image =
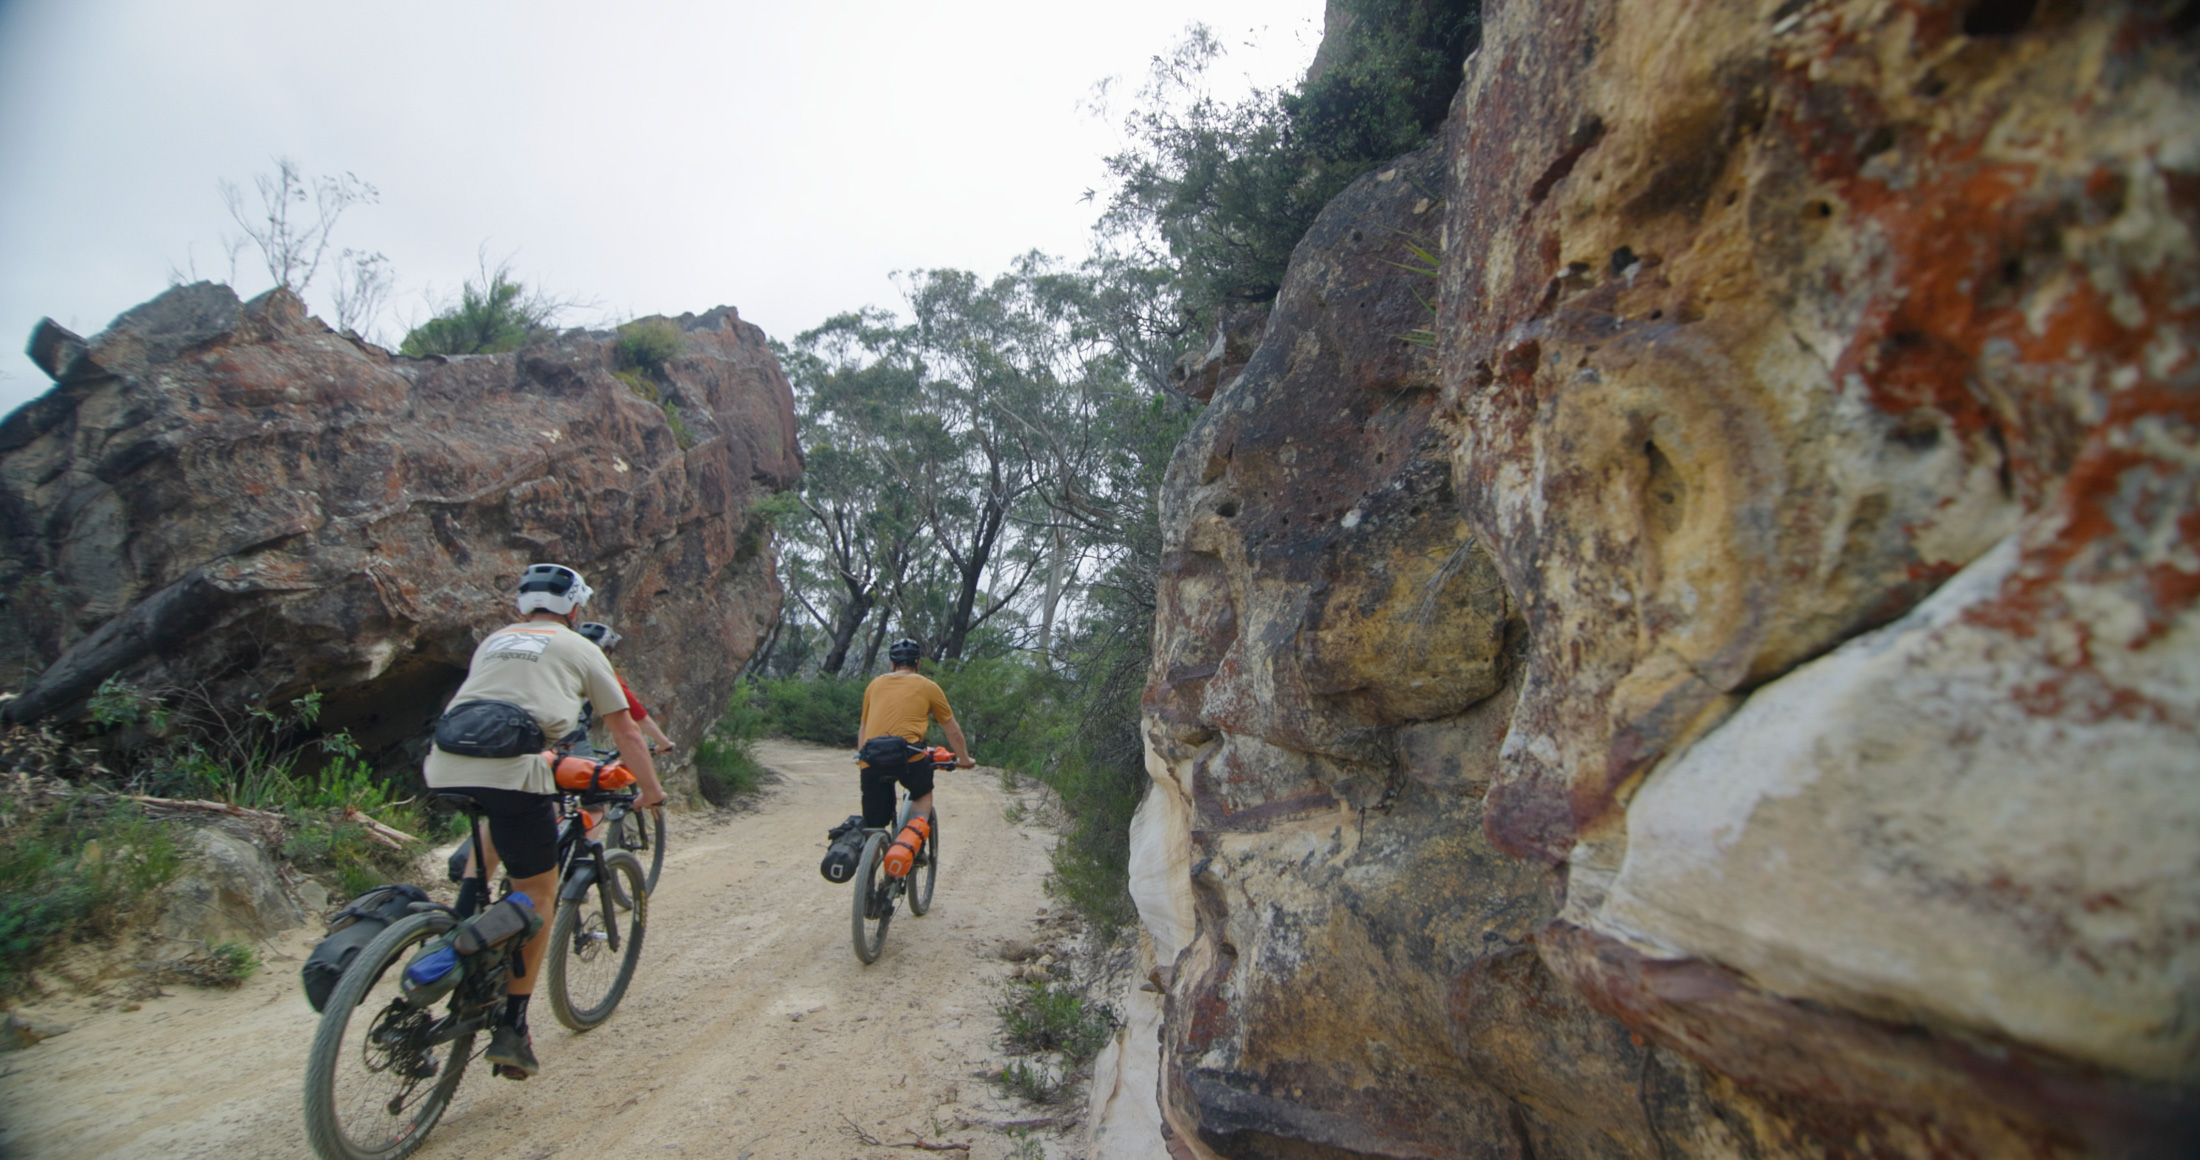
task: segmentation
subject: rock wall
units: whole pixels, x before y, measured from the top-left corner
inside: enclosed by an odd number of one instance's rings
[[[728,307],[675,320],[685,345],[648,401],[613,374],[615,335],[574,331],[507,355],[407,359],[332,332],[281,290],[241,304],[224,285],[183,285],[129,312],[89,342],[45,322],[30,348],[57,386],[0,423],[0,686],[22,692],[4,708],[11,722],[74,712],[105,678],[119,674],[146,689],[197,689],[225,712],[321,690],[324,726],[346,728],[392,760],[416,761],[428,723],[462,678],[478,638],[512,617],[511,591],[521,568],[545,559],[578,567],[599,593],[589,612],[624,633],[616,663],[676,739],[692,743],[719,716],[736,674],[779,608],[767,525],[753,507],[800,475],[790,390],[760,332]]]
[[[1154,786],[1134,830],[1133,878],[1162,994],[1160,1100],[1177,1155],[1510,1157],[2190,1155],[2200,1135],[2200,265],[2200,90],[2194,6],[1887,0],[1491,3],[1441,147],[1364,178],[1329,207],[1301,245],[1261,340],[1179,449],[1164,497],[1165,569],[1146,715]],[[1402,236],[1439,237],[1444,267],[1434,320],[1399,262]]]

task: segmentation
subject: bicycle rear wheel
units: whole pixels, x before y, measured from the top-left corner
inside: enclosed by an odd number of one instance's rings
[[[873,833],[867,839],[855,870],[851,923],[851,934],[856,955],[862,963],[869,964],[876,961],[892,917],[891,881],[885,874],[881,864],[887,839],[884,833]]]
[[[399,996],[398,985],[403,965],[421,945],[451,929],[456,922],[444,914],[417,914],[397,921],[359,952],[329,998],[310,1049],[305,1076],[304,1107],[307,1132],[315,1152],[324,1160],[396,1160],[418,1149],[446,1109],[472,1055],[472,1031],[437,1046],[427,1043],[427,1034],[439,1015],[410,1007]]]
[[[910,871],[909,879],[909,901],[912,914],[921,917],[929,911],[939,864],[940,849],[939,820],[935,809],[929,814],[930,834],[919,857],[921,864]]]
[[[604,892],[593,882],[578,900],[559,900],[545,966],[552,1010],[559,1022],[576,1033],[602,1024],[620,1002],[638,963],[646,927],[647,891],[640,862],[628,852],[614,849],[604,856],[604,873],[610,876],[610,906],[605,907]]]

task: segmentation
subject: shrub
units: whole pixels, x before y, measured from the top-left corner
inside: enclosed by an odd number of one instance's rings
[[[508,266],[500,266],[493,270],[484,269],[481,281],[468,280],[462,287],[460,301],[407,333],[400,345],[400,352],[409,356],[484,354],[516,350],[538,336],[547,334],[561,306],[511,278]]]
[[[854,748],[856,732],[860,724],[864,682],[827,679],[810,680],[779,678],[755,683],[760,704],[760,735],[772,735],[821,744]]]
[[[752,792],[761,785],[765,771],[755,760],[748,741],[731,739],[715,731],[698,743],[694,754],[700,793],[713,807],[725,808],[738,796]]]
[[[667,373],[669,363],[681,354],[684,344],[681,334],[675,325],[663,319],[652,318],[629,323],[618,328],[618,338],[615,348],[615,359],[618,370],[638,371],[654,377],[661,377]]]
[[[1066,1078],[1061,1072],[1048,1070],[1043,1064],[1028,1064],[1016,1061],[991,1077],[994,1083],[1003,1093],[1037,1105],[1048,1105],[1060,1098],[1069,1088]]]
[[[1078,990],[1035,981],[1013,981],[995,1009],[1002,1022],[1005,1042],[1010,1051],[1023,1054],[1056,1053],[1073,1067],[1091,1060],[1108,1042],[1118,1021],[1108,1008],[1089,1004]]]
[[[216,943],[197,954],[156,966],[147,964],[157,982],[221,988],[236,988],[257,972],[262,964],[256,952],[248,945],[236,942]]]
[[[169,828],[144,817],[134,806],[99,807],[79,797],[52,809],[26,798],[10,802],[5,815],[13,820],[0,832],[0,938],[0,990],[12,988],[49,947],[70,939],[113,933],[125,917],[175,876],[181,860]]]

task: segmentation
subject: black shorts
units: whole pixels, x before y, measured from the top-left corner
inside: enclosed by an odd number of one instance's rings
[[[865,827],[884,828],[895,822],[895,786],[897,782],[908,790],[912,799],[931,794],[934,789],[934,768],[928,757],[898,764],[874,763],[861,770],[862,807]]]
[[[557,803],[560,796],[486,787],[439,787],[442,791],[467,794],[480,803],[488,825],[490,840],[508,875],[515,880],[532,877],[555,869],[557,862]]]

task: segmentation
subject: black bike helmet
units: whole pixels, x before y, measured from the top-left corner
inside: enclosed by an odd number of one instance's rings
[[[584,622],[577,626],[576,631],[599,646],[603,650],[608,651],[621,640],[621,635],[603,622]]]
[[[922,656],[923,650],[921,644],[914,639],[904,638],[891,643],[888,652],[890,660],[895,666],[916,664]]]

